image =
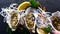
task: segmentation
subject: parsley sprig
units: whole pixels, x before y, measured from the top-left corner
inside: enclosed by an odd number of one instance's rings
[[[35,8],[37,8],[39,6],[39,2],[35,0],[30,0],[31,6]]]
[[[12,31],[8,26],[6,30],[9,34],[12,34]]]
[[[51,27],[46,27],[45,29],[44,27],[44,32],[49,33],[51,31]]]

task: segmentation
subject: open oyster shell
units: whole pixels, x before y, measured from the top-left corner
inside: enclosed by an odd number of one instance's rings
[[[12,30],[13,31],[17,30],[16,29],[16,27],[19,21],[20,15],[18,11],[19,10],[11,9],[10,7],[8,8],[2,8],[2,11],[0,13],[5,19],[5,20],[8,25]]]
[[[12,30],[13,31],[15,31],[17,27],[16,27],[19,21],[19,13],[15,12],[12,12],[8,18],[7,16],[7,20],[6,18],[8,24]]]
[[[52,16],[50,18],[51,19],[51,23],[50,24],[55,31],[58,31],[59,33],[60,31],[57,30],[56,28],[53,26],[53,20],[55,20],[56,18],[58,19],[59,18],[60,18],[60,12],[59,11],[52,13]],[[57,18],[57,17],[59,17]],[[60,26],[59,27],[60,27]]]
[[[33,32],[34,32],[35,28],[35,24],[36,22],[35,21],[37,16],[35,16],[35,13],[33,8],[29,7],[28,9],[27,7],[25,19],[25,24],[27,28]]]

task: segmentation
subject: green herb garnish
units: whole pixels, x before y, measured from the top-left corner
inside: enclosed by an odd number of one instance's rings
[[[51,27],[46,27],[45,29],[44,27],[44,32],[49,33],[51,31]]]
[[[8,26],[6,30],[9,34],[12,34],[12,31]]]
[[[37,8],[39,6],[39,2],[35,0],[30,0],[31,6],[35,8]]]

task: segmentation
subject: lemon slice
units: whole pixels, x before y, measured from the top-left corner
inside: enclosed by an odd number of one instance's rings
[[[36,30],[38,34],[48,34],[46,33],[41,29],[37,28]]]
[[[16,8],[19,10],[23,10],[30,6],[31,6],[30,2],[27,1],[22,3]]]

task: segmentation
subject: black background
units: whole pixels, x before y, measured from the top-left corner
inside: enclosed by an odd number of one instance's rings
[[[48,11],[52,13],[58,11],[60,11],[60,0],[39,0],[37,0],[41,2],[39,3],[43,4],[41,5],[46,7],[46,11]],[[0,0],[0,12],[2,7],[3,8],[7,7],[12,3],[19,3],[19,4],[24,1],[26,0]],[[3,18],[0,14],[0,34],[8,34],[6,31],[7,24],[4,22],[3,23]]]

